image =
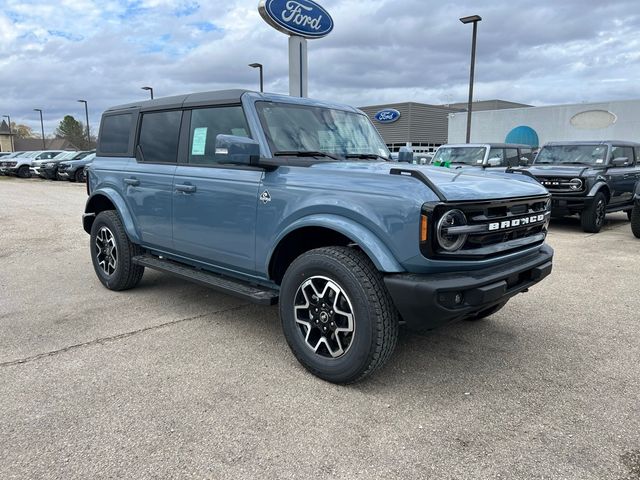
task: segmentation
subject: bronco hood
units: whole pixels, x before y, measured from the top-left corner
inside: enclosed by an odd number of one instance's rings
[[[413,174],[418,181],[421,175],[438,190],[447,201],[467,201],[501,199],[544,195],[548,193],[546,189],[531,177],[518,173],[507,173],[476,169],[459,169],[417,165],[395,162],[334,162],[317,164],[312,167],[317,168],[358,170],[387,175],[399,174],[408,176]]]
[[[581,165],[535,165],[535,164],[525,169],[536,177],[551,177],[555,176],[564,177],[569,177],[573,178],[581,176],[584,172],[590,168],[589,166]]]

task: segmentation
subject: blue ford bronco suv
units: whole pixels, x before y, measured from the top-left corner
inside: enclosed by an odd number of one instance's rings
[[[132,288],[141,280],[145,268],[160,270],[260,304],[278,304],[284,335],[295,356],[311,373],[334,383],[352,383],[370,374],[386,362],[395,347],[400,325],[427,330],[457,319],[479,319],[497,312],[510,298],[535,284],[551,273],[553,250],[544,243],[550,215],[550,194],[533,179],[523,175],[452,170],[390,161],[390,153],[365,113],[348,106],[294,97],[230,90],[164,98],[114,107],[103,113],[96,157],[87,171],[88,198],[83,219],[95,271],[102,284],[113,291]]]

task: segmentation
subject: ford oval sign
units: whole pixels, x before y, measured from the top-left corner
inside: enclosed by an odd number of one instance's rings
[[[326,10],[312,0],[261,0],[258,8],[261,15],[266,22],[276,29],[284,33],[291,35],[299,36],[312,39],[324,37],[332,31],[333,27],[333,20]]]
[[[385,109],[376,113],[374,117],[379,123],[392,123],[396,121],[400,118],[401,114],[398,110],[392,109]]]

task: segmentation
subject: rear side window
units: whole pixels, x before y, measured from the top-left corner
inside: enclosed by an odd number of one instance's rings
[[[120,154],[124,155],[128,153],[129,149],[129,144],[132,127],[133,116],[130,112],[126,114],[111,115],[103,117],[100,138],[100,145],[99,149],[101,153],[112,154]]]
[[[226,107],[219,107],[193,110],[191,116],[191,125],[189,149],[189,163],[194,164],[216,164],[215,149],[216,137],[221,134],[250,137],[249,129],[241,106],[228,106]]]
[[[162,112],[146,113],[142,115],[139,140],[138,144],[142,152],[144,162],[155,163],[177,163],[177,157],[182,111],[171,111],[167,112]]]

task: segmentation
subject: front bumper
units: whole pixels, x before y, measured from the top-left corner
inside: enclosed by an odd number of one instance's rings
[[[595,197],[585,196],[578,196],[560,195],[552,194],[552,216],[556,216],[569,215],[580,212],[590,207]]]
[[[409,328],[422,330],[435,328],[448,322],[474,316],[497,305],[526,290],[550,274],[552,269],[553,249],[545,244],[535,253],[498,266],[465,272],[429,274],[392,274],[385,276],[384,281],[397,309]]]

